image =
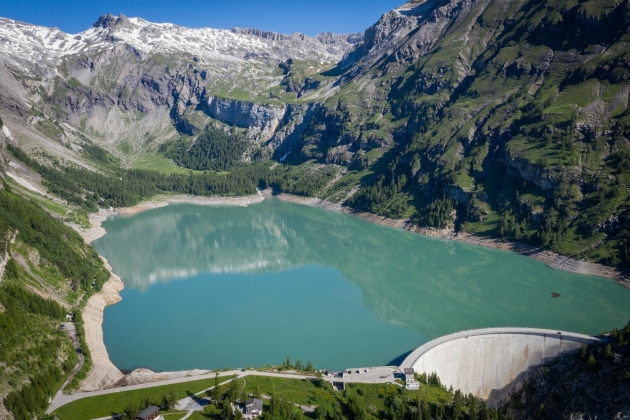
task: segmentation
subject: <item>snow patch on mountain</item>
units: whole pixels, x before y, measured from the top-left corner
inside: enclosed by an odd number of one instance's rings
[[[5,63],[29,73],[34,62],[55,66],[66,56],[97,53],[121,44],[129,45],[141,55],[166,54],[187,54],[199,60],[231,62],[258,62],[281,61],[290,58],[317,60],[321,62],[336,62],[361,39],[357,34],[343,36],[331,34],[322,34],[314,39],[302,34],[284,35],[266,31],[237,29],[227,30],[207,28],[189,28],[167,23],[152,23],[140,18],[129,18],[123,15],[116,16],[104,15],[90,29],[76,34],[68,34],[58,29],[38,26],[5,18],[0,18],[0,55],[4,56]]]

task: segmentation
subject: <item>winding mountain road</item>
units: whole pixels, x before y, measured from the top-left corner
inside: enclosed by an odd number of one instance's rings
[[[84,365],[84,359],[83,355],[80,351],[78,354],[79,361],[75,366],[72,372],[59,390],[55,396],[52,401],[54,401],[64,396],[63,392],[68,384],[70,383],[78,372]],[[69,322],[64,324],[63,330],[70,338],[75,347],[75,348],[79,348],[79,340],[76,332],[76,328],[72,322]]]

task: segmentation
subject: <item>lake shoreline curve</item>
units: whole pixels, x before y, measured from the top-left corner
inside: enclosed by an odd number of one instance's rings
[[[262,202],[267,198],[275,198],[285,201],[353,215],[379,225],[402,229],[418,234],[430,237],[456,241],[483,247],[510,251],[533,258],[544,263],[551,268],[563,270],[578,274],[597,276],[615,280],[622,286],[630,288],[630,276],[628,272],[593,262],[581,261],[551,251],[525,244],[497,239],[478,236],[463,232],[455,232],[451,229],[440,229],[417,226],[408,219],[393,219],[362,211],[318,198],[298,196],[284,193],[275,193],[270,190],[263,190],[256,195],[237,197],[205,197],[180,195],[174,196],[160,196],[131,207],[102,209],[97,213],[90,214],[90,228],[84,228],[76,225],[72,225],[88,244],[105,235],[105,229],[100,225],[109,217],[119,215],[132,215],[174,204],[186,204],[216,206],[246,206]],[[119,293],[124,287],[122,280],[113,273],[107,261],[103,259],[111,277],[104,285],[102,290],[89,299],[83,312],[85,323],[86,342],[92,355],[93,366],[80,388],[80,392],[85,392],[186,377],[194,377],[207,374],[208,370],[195,370],[171,372],[154,372],[148,369],[137,369],[125,375],[111,362],[104,343],[102,325],[105,307],[123,300]]]
[[[124,288],[124,283],[114,272],[105,258],[101,257],[106,268],[110,272],[110,277],[99,292],[89,298],[83,310],[85,340],[90,352],[93,364],[86,378],[79,387],[79,392],[89,392],[121,386],[127,386],[208,374],[208,370],[192,370],[172,372],[154,372],[148,369],[137,369],[128,374],[124,374],[111,361],[104,342],[102,325],[105,308],[122,300],[120,293]],[[90,227],[86,228],[69,223],[83,238],[89,244],[103,236],[107,233],[101,224],[109,217],[120,215],[131,215],[173,204],[189,204],[215,206],[246,206],[264,201],[264,196],[260,193],[256,195],[236,197],[203,197],[178,195],[170,196],[159,196],[132,207],[103,209],[98,212],[89,215]]]
[[[425,236],[450,240],[488,248],[497,249],[513,252],[541,261],[551,268],[567,271],[573,273],[613,279],[626,288],[630,288],[630,270],[620,270],[616,268],[593,262],[578,260],[547,249],[513,241],[496,238],[480,236],[464,232],[456,232],[452,229],[440,229],[428,227],[422,227],[412,223],[410,219],[393,219],[316,198],[298,196],[282,193],[274,193],[269,190],[262,191],[264,197],[274,197],[281,200],[293,203],[312,206],[356,216],[376,224],[402,229]]]

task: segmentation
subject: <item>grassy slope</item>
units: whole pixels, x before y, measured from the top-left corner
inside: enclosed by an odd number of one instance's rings
[[[178,400],[186,397],[191,393],[195,394],[208,388],[213,387],[216,379],[212,378],[171,385],[167,385],[131,391],[126,391],[100,396],[85,398],[66,405],[56,410],[53,414],[61,420],[78,420],[103,417],[124,412],[129,404],[133,404],[139,406],[143,404],[146,399],[159,405],[163,396],[168,394],[172,389]],[[232,377],[219,377],[219,383],[223,383]]]
[[[259,393],[264,396],[264,411],[269,411],[270,396],[295,404],[306,406],[347,406],[348,398],[351,394],[358,395],[362,398],[364,403],[370,414],[376,418],[383,418],[388,399],[397,396],[407,403],[414,404],[418,398],[424,399],[431,404],[440,401],[450,401],[453,396],[444,390],[422,384],[419,391],[408,391],[391,384],[348,384],[346,392],[336,392],[328,385],[324,387],[318,387],[313,380],[278,378],[255,376],[248,376],[244,379],[238,379],[243,394],[248,395]],[[207,418],[220,419],[220,410],[215,409],[211,406],[205,413],[199,413],[192,417],[200,419]],[[225,384],[221,390],[226,393],[229,388]],[[303,415],[300,418],[310,418]]]
[[[24,396],[25,389],[35,387],[36,394],[45,399],[56,391],[78,360],[73,346],[65,334],[59,331],[59,324],[64,321],[65,312],[57,303],[58,313],[52,315],[41,312],[43,299],[37,295],[52,296],[67,309],[76,303],[79,296],[88,296],[96,290],[92,284],[80,280],[88,272],[98,288],[106,275],[102,263],[74,231],[46,213],[64,212],[56,203],[37,197],[30,198],[24,191],[9,192],[10,184],[6,183],[0,189],[0,252],[8,252],[16,261],[12,275],[7,270],[1,284],[0,303],[4,308],[0,313],[0,330],[0,396],[5,397],[12,391],[18,390]],[[26,397],[18,404],[32,413],[39,413],[43,406],[34,399]],[[6,243],[7,233],[17,231],[16,243],[10,244]],[[59,368],[60,376],[53,372],[43,379],[42,374],[53,367]],[[26,412],[21,409],[16,418],[24,418]],[[24,291],[16,295],[11,286]]]

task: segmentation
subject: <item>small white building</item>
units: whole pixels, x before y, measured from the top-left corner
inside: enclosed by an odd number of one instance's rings
[[[421,387],[420,386],[419,382],[415,381],[410,381],[412,382],[406,382],[406,389],[411,390],[417,390]]]
[[[406,389],[411,390],[418,390],[420,386],[419,381],[418,383],[415,379],[415,372],[413,368],[405,368],[403,374],[404,372],[405,380],[405,385]]]

